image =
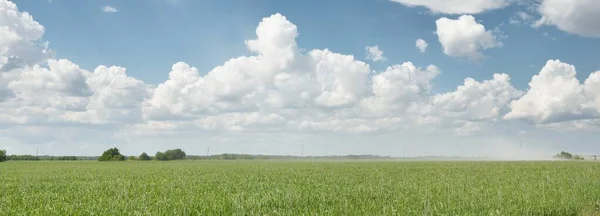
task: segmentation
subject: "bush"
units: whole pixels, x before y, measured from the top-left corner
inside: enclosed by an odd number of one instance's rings
[[[123,161],[125,160],[125,156],[122,155],[117,148],[112,148],[107,150],[106,150],[98,160],[101,161]]]
[[[129,155],[128,160],[136,160],[138,159],[134,156],[130,156]]]
[[[143,161],[147,161],[153,159],[144,152],[138,157],[138,160]]]
[[[6,150],[0,150],[0,162],[3,162],[7,160],[7,157]]]

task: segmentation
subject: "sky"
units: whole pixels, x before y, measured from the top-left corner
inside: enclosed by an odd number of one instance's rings
[[[545,158],[562,151],[588,155],[600,154],[600,120],[600,21],[600,2],[593,0],[432,0],[280,1],[258,0],[248,1],[134,0],[52,1],[0,0],[0,148],[11,154],[99,155],[107,148],[116,147],[129,156],[181,147],[187,154],[205,154],[209,145],[211,154],[232,153],[299,155],[304,144],[304,155],[373,154],[395,156],[421,156],[425,155],[505,158],[510,159]]]

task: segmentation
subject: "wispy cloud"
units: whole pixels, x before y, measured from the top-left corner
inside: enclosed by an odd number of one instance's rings
[[[383,51],[380,50],[378,46],[368,46],[364,49],[367,51],[366,58],[375,62],[382,61],[386,60],[385,59],[385,57],[383,55]]]
[[[118,12],[117,8],[107,5],[106,7],[105,5],[102,9],[103,12],[110,13]]]

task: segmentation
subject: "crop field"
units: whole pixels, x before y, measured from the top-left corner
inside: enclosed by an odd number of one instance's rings
[[[374,161],[368,162],[342,161],[199,161],[143,162],[139,161],[115,162],[75,162],[10,162],[0,163],[0,215],[599,215],[600,201],[600,163],[590,162],[410,162]]]

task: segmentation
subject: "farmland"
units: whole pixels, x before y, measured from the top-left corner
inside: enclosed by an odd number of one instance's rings
[[[600,163],[590,162],[561,162],[557,161],[535,162],[403,162],[381,161],[188,161],[160,162],[156,161],[96,162],[86,161],[48,162],[12,162],[0,163],[0,211],[2,215],[112,215],[597,215],[600,202]]]

